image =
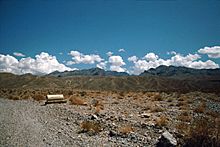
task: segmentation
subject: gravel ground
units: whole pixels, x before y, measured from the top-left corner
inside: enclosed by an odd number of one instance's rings
[[[69,104],[58,104],[43,106],[42,104],[32,100],[25,100],[15,101],[1,98],[0,101],[0,146],[34,146],[32,147],[41,146],[95,146],[106,145],[111,146],[110,142],[104,138],[98,138],[98,136],[92,136],[88,138],[87,134],[82,134],[76,133],[80,130],[76,120],[80,117],[78,113],[71,112],[71,110],[66,109],[65,106]]]
[[[90,105],[84,106],[71,105],[67,103],[61,104],[54,104],[44,105],[44,101],[39,102],[32,99],[22,100],[12,100],[0,98],[0,147],[3,146],[25,146],[32,147],[41,146],[39,147],[50,146],[54,147],[61,146],[84,146],[147,146],[149,147],[156,146],[160,137],[163,132],[168,131],[177,139],[177,142],[181,142],[181,136],[183,135],[178,133],[175,127],[179,121],[177,118],[183,111],[191,112],[193,117],[199,114],[192,112],[198,105],[197,95],[201,96],[205,98],[210,95],[192,93],[184,95],[188,97],[186,100],[192,101],[185,104],[186,109],[176,106],[184,100],[179,101],[175,94],[168,94],[163,96],[165,100],[161,101],[153,101],[147,96],[131,96],[124,98],[118,98],[113,95],[111,96],[96,96],[96,99],[101,101],[105,107],[98,114],[94,113],[94,108],[90,107]],[[89,132],[84,132],[79,125],[86,121],[96,122],[101,125],[101,131],[96,134]],[[211,100],[207,100],[207,108],[215,112],[219,112],[219,102],[215,102]],[[120,133],[120,128],[125,125],[131,126],[134,130],[125,135]],[[166,116],[167,119],[165,125],[159,125],[157,122],[158,118],[162,118],[162,116]],[[83,98],[91,105],[93,100],[91,93],[87,98]],[[156,111],[154,108],[163,108],[163,110]],[[171,102],[166,101],[171,98]]]

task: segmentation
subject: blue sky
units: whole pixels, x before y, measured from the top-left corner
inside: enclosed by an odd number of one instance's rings
[[[64,0],[0,0],[0,52],[2,60],[0,60],[0,71],[9,71],[5,68],[13,65],[10,64],[15,60],[5,63],[8,55],[15,57],[20,64],[20,58],[26,58],[30,57],[37,62],[36,55],[41,55],[42,52],[48,53],[48,57],[55,56],[59,63],[69,68],[79,68],[77,69],[96,67],[98,63],[105,62],[105,70],[125,71],[137,74],[152,67],[156,67],[161,64],[170,65],[184,66],[196,68],[217,68],[220,64],[220,2],[219,0]],[[92,54],[99,55],[102,60],[92,62],[90,57]],[[76,62],[76,57],[70,54],[71,51],[77,51],[82,53],[78,56],[81,60]],[[15,56],[14,52],[23,53],[25,57]],[[138,59],[129,61],[128,58],[135,55]],[[111,58],[105,54],[110,51],[114,53]],[[144,57],[150,53],[155,53],[147,56],[153,56],[156,58],[150,58]],[[87,61],[87,56],[92,63],[84,62],[84,58]],[[124,49],[126,52],[119,52],[118,49]],[[23,65],[16,65],[12,64],[22,69]],[[170,54],[167,53],[175,50],[176,53]],[[26,68],[32,68],[31,65],[25,65]],[[68,61],[72,61],[72,64],[67,64]],[[188,57],[189,54],[196,55]],[[188,62],[181,64],[177,62]],[[39,65],[34,68],[41,68]],[[51,71],[55,70],[54,66]],[[207,63],[208,60],[213,61]]]

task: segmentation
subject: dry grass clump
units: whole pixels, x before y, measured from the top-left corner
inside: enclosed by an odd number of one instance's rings
[[[155,93],[153,96],[153,100],[158,101],[162,101],[163,99],[161,95],[159,94],[161,93]]]
[[[84,99],[77,97],[72,97],[74,96],[70,97],[69,101],[70,101],[71,104],[75,105],[79,105],[86,106],[87,104],[87,103]]]
[[[35,94],[33,97],[34,100],[38,101],[45,100],[46,99],[44,95],[40,94]]]
[[[168,118],[166,116],[162,116],[157,119],[156,120],[156,125],[162,127],[162,126],[166,126],[168,123]]]
[[[130,125],[126,125],[124,126],[119,128],[118,130],[121,134],[126,135],[132,133],[130,132],[134,132],[134,130],[132,126]]]
[[[189,132],[184,139],[185,144],[184,145],[184,146],[189,147],[219,147],[220,145],[220,127],[219,122],[214,121],[207,118],[201,117],[203,118],[197,118],[191,126]]]
[[[151,112],[163,112],[164,110],[162,107],[158,106],[153,106],[150,108]]]
[[[197,106],[194,110],[196,113],[204,113],[206,108],[206,104],[207,103],[203,102]]]
[[[177,124],[175,128],[176,128],[179,133],[184,134],[188,134],[189,132],[189,125],[183,122],[181,122]]]
[[[220,118],[220,114],[217,112],[210,110],[209,110],[205,113],[208,115],[212,116],[214,118]]]
[[[192,116],[186,111],[182,112],[177,118],[179,120],[183,122],[191,122],[192,118]]]
[[[104,110],[104,105],[101,101],[94,99],[91,101],[91,105],[90,105],[92,110],[93,107],[95,110],[95,114],[101,113],[99,112],[102,110]]]
[[[189,104],[185,101],[180,101],[175,105],[179,107],[182,106],[187,106]]]
[[[167,99],[167,102],[172,102],[173,101],[173,97],[172,99],[171,97]]]
[[[102,128],[100,124],[96,122],[88,121],[82,121],[84,122],[80,123],[80,127],[82,130],[82,132],[85,132],[98,133],[103,130],[102,129]]]
[[[15,100],[19,100],[21,98],[18,96],[10,95],[9,94],[8,99]]]
[[[86,91],[80,91],[79,93],[81,97],[85,96],[87,94]]]

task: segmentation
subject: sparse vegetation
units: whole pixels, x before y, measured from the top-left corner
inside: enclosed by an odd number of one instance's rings
[[[44,95],[38,94],[37,94],[33,96],[34,100],[38,101],[45,100],[46,99]]]
[[[72,96],[69,100],[71,103],[71,104],[76,105],[81,105],[86,106],[87,104],[87,103],[84,99],[77,97]]]
[[[100,124],[96,122],[88,121],[83,121],[80,125],[81,130],[82,128],[81,132],[86,132],[95,133],[99,133],[101,130],[102,132],[102,128]]]
[[[208,147],[212,146],[215,147],[219,147],[220,145],[220,125],[218,124],[216,124],[216,122],[207,118],[201,117],[202,118],[197,118],[191,126],[189,130],[189,132],[186,136],[184,140],[185,144],[184,146],[189,147],[193,146],[194,147]]]
[[[206,106],[205,102],[200,103],[197,107],[196,107],[194,111],[197,113],[204,113],[206,108]]]
[[[121,134],[126,135],[134,131],[133,127],[130,125],[126,125],[124,126],[119,128],[118,130]]]
[[[162,116],[157,119],[156,120],[156,125],[162,127],[167,125],[168,123],[168,118],[167,117],[163,115],[164,116]]]

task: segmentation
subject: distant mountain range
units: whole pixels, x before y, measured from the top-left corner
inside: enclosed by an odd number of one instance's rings
[[[220,76],[220,69],[196,69],[184,67],[168,66],[160,65],[162,66],[160,66],[156,68],[152,68],[140,74],[139,76],[155,76],[174,77],[191,77],[198,76],[202,77],[211,76]],[[63,77],[82,76],[129,76],[129,74],[125,72],[107,71],[104,70],[99,68],[90,68],[92,69],[87,69],[70,71],[66,71],[62,72],[56,71],[49,74],[47,76],[59,77]]]
[[[149,75],[153,76],[157,76],[174,77],[183,77],[198,76],[202,77],[207,76],[219,76],[220,78],[220,68],[214,69],[196,69],[184,67],[168,66],[166,66],[162,65],[154,69],[152,68],[140,74],[140,76],[149,76]]]
[[[66,71],[62,72],[56,71],[49,74],[47,75],[49,76],[60,77],[64,77],[79,76],[129,76],[129,74],[125,72],[108,71],[102,70],[104,69],[96,68],[92,68],[90,69],[77,70],[71,71]]]
[[[201,70],[182,67],[166,66],[160,66],[155,69],[150,69],[144,72],[138,76],[130,76],[126,73],[121,73],[109,71],[105,71],[101,69],[97,68],[83,70],[60,72],[54,72],[48,75],[44,76],[37,76],[29,74],[20,75],[16,75],[9,73],[0,73],[0,88],[32,88],[36,89],[47,88],[77,89],[94,90],[121,91],[153,91],[176,92],[187,92],[194,91],[213,92],[220,93],[220,69],[203,69]]]

